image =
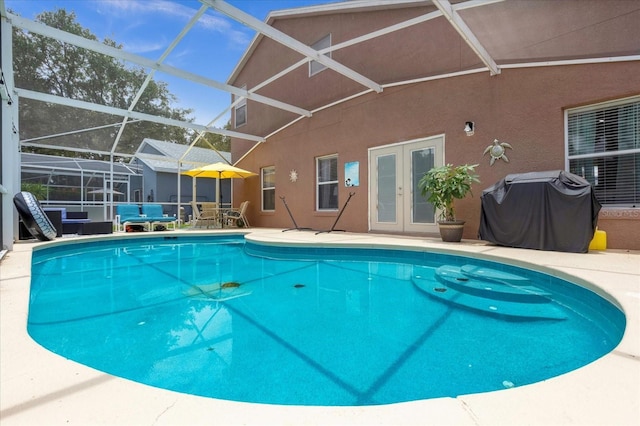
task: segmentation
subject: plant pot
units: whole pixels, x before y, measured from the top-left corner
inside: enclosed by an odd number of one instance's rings
[[[464,228],[465,220],[456,220],[454,221],[438,221],[439,228],[441,239],[445,242],[460,242],[462,238]]]

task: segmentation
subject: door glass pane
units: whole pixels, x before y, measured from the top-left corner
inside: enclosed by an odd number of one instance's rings
[[[377,222],[396,222],[396,205],[397,201],[396,192],[396,155],[386,155],[377,157],[377,174],[378,192],[377,197],[378,201],[377,216]]]
[[[434,167],[434,148],[429,148],[425,149],[417,150],[411,152],[412,193],[412,223],[435,223],[435,211],[433,205],[425,200],[420,191],[418,184],[424,173]]]

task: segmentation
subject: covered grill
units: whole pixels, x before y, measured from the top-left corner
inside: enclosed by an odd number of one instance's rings
[[[483,240],[506,246],[544,250],[571,252],[588,252],[590,242],[593,238],[601,205],[596,198],[589,183],[581,177],[561,170],[536,172],[509,175],[483,191],[481,198],[481,215],[479,237]]]

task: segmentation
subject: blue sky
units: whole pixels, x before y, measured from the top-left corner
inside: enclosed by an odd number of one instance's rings
[[[197,0],[5,0],[6,7],[25,18],[34,19],[38,13],[62,8],[76,13],[78,22],[93,33],[101,40],[108,37],[123,45],[124,50],[154,59],[159,57],[201,6]],[[225,82],[255,35],[254,31],[210,9],[174,50],[164,63],[211,78],[220,82]],[[226,93],[181,80],[158,72],[154,79],[168,82],[170,91],[178,98],[178,106],[194,109],[193,116],[197,124],[206,124],[230,104],[230,96]],[[270,11],[336,2],[340,0],[226,0],[232,5],[263,21]],[[222,127],[228,119],[227,115],[215,125]]]

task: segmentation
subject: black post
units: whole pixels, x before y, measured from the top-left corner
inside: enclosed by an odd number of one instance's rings
[[[324,231],[320,231],[316,232],[316,235],[320,233],[329,233],[334,231],[343,232],[347,232],[344,230],[336,230],[335,227],[353,195],[355,195],[355,192],[351,192],[347,200],[340,211],[333,225],[330,230]]]
[[[298,226],[287,204],[284,196],[280,196],[280,198],[283,202],[292,221],[294,225],[294,228],[291,228],[283,230],[282,232],[284,232],[292,230],[299,230],[297,231],[304,230],[311,230],[311,228],[302,228]]]

